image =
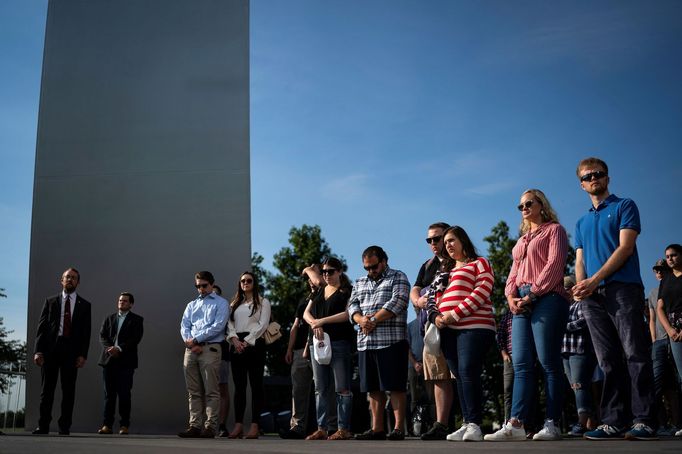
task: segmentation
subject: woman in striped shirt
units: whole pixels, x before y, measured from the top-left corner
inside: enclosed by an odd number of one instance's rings
[[[493,271],[488,260],[479,256],[467,233],[460,226],[453,226],[444,231],[444,252],[443,272],[438,275],[432,284],[427,307],[430,321],[440,329],[441,347],[450,369],[456,380],[457,390],[462,410],[464,423],[461,428],[446,437],[450,441],[482,441],[482,435],[480,427],[482,420],[482,385],[481,376],[486,353],[493,344],[495,337],[495,324],[490,297],[493,285]]]
[[[546,408],[546,418],[544,426],[532,439],[537,440],[558,440],[562,437],[555,422],[560,419],[564,383],[561,352],[562,340],[568,317],[569,299],[562,283],[568,248],[568,239],[565,229],[558,223],[556,215],[545,195],[539,189],[530,189],[523,193],[518,208],[522,215],[520,230],[521,235],[512,251],[513,263],[506,283],[505,292],[510,310],[514,314],[512,324],[512,344],[515,381],[513,390],[511,418],[500,430],[484,438],[491,441],[526,440],[526,434],[523,423],[529,413],[536,392],[535,361],[536,352],[545,376]]]

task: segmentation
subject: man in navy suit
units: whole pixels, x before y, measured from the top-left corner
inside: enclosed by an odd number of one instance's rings
[[[100,342],[103,348],[99,363],[103,368],[103,375],[105,388],[104,407],[104,420],[102,428],[98,430],[98,434],[111,434],[114,420],[117,397],[119,401],[120,429],[118,434],[125,435],[129,434],[131,406],[131,392],[134,372],[138,365],[138,357],[137,348],[143,336],[143,318],[131,311],[134,301],[134,296],[130,293],[124,292],[119,295],[117,306],[118,311],[105,318],[100,331]]]
[[[58,421],[60,435],[69,435],[72,419],[77,371],[85,365],[89,348],[91,328],[91,304],[75,292],[80,280],[80,274],[75,268],[68,268],[61,277],[62,292],[45,300],[38,325],[35,343],[34,363],[41,368],[41,391],[39,424],[32,434],[47,434],[52,417],[52,409],[57,379],[61,374],[62,403],[61,408],[61,415]]]

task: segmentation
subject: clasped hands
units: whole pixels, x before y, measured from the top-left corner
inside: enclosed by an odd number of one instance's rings
[[[371,321],[370,318],[375,316],[375,314],[369,314],[367,315],[362,315],[356,321],[360,328],[362,333],[366,335],[370,334],[377,326],[377,321]]]
[[[508,297],[508,305],[510,310],[512,314],[516,315],[531,311],[532,306],[532,302],[528,296],[526,296],[522,298],[516,297]]]
[[[230,341],[235,349],[236,353],[243,353],[244,351],[249,345],[246,341],[242,341],[237,337],[232,337],[231,336]]]
[[[441,314],[438,314],[435,319],[434,322],[437,328],[440,329],[444,328],[445,326],[450,325],[456,323],[456,319],[449,313],[445,313]]]
[[[194,338],[190,338],[185,340],[185,344],[186,346],[192,353],[196,354],[200,354],[204,351],[203,350],[202,346],[196,343]]]

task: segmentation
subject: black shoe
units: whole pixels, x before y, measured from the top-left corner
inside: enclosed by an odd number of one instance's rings
[[[68,436],[70,435],[70,430],[68,429],[62,428],[60,429],[59,430],[59,435]]]
[[[446,438],[449,433],[448,427],[438,422],[435,422],[430,430],[421,435],[420,439],[424,441],[439,440],[446,440]]]
[[[394,429],[388,434],[386,438],[389,440],[394,441],[401,441],[405,439],[405,436],[403,431],[399,429]]]
[[[48,428],[38,427],[32,431],[32,434],[37,435],[42,435],[50,433]]]
[[[202,430],[200,436],[202,438],[215,438],[215,434],[216,436],[214,429],[210,428],[206,428]]]
[[[219,428],[219,430],[218,437],[223,438],[224,438],[228,437],[229,433],[229,432],[225,426]]]
[[[355,435],[355,439],[358,440],[372,441],[377,440],[386,440],[386,435],[385,431],[376,432],[370,429],[365,432],[360,434]]]
[[[186,430],[177,434],[179,437],[184,438],[200,438],[202,433],[200,429],[192,426],[191,426]]]
[[[282,429],[278,432],[281,439],[296,439],[300,440],[305,438],[305,435],[300,427],[294,427],[288,430]]]

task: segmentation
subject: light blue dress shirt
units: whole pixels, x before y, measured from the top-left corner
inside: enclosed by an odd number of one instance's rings
[[[225,332],[225,328],[229,315],[229,306],[226,300],[214,292],[203,297],[200,296],[188,304],[183,314],[181,324],[181,335],[183,340],[194,338],[199,343],[219,343],[224,340]]]

